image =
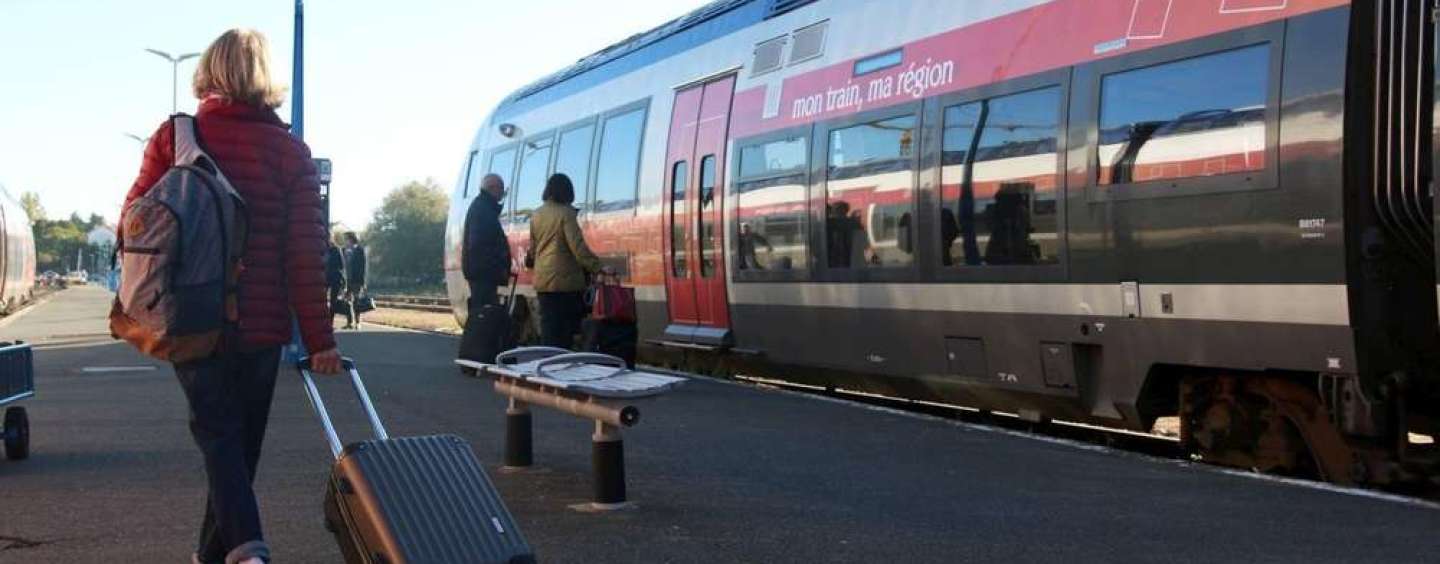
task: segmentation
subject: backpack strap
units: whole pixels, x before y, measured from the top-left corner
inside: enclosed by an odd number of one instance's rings
[[[216,161],[204,149],[199,138],[196,119],[192,116],[182,113],[172,116],[172,120],[174,143],[174,166],[194,165],[206,170],[222,180],[224,184],[229,185],[228,180],[220,170]]]

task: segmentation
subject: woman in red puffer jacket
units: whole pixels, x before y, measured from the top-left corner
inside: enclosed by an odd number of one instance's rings
[[[291,134],[274,110],[283,101],[283,91],[271,85],[266,41],[259,32],[238,29],[225,32],[203,53],[194,76],[194,94],[201,100],[195,122],[201,144],[246,202],[250,230],[239,276],[238,303],[239,346],[198,361],[175,364],[175,370],[189,402],[192,436],[204,455],[210,494],[194,560],[201,563],[220,562],[255,564],[269,561],[269,551],[262,534],[257,502],[252,488],[277,374],[281,346],[290,340],[292,310],[316,372],[336,373],[340,368],[329,308],[323,260],[327,233],[315,168],[307,146]],[[168,119],[150,139],[139,176],[126,196],[126,205],[154,185],[174,162],[174,131]]]

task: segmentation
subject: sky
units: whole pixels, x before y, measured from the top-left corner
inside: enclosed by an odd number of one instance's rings
[[[305,3],[305,138],[315,156],[333,159],[332,217],[352,228],[363,228],[386,193],[407,181],[433,177],[448,194],[455,182],[472,136],[490,110],[510,92],[610,44],[691,11],[709,0],[627,0],[622,4],[589,0],[529,0],[522,2],[415,0],[404,2],[369,0],[310,0]],[[28,190],[38,193],[49,218],[100,213],[114,222],[124,195],[138,172],[143,146],[125,134],[148,137],[171,112],[172,64],[144,50],[151,48],[175,54],[201,51],[226,28],[254,27],[269,37],[274,75],[283,85],[292,83],[293,2],[289,0],[0,0],[0,183],[16,198]],[[180,64],[179,110],[192,113],[197,105],[188,87],[195,59]],[[289,103],[279,113],[290,122]]]

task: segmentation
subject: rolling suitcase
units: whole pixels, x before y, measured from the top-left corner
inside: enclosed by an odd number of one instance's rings
[[[517,277],[512,272],[509,296],[505,302],[498,304],[489,304],[481,307],[478,312],[469,312],[460,344],[459,358],[485,363],[493,363],[497,354],[514,347],[515,334],[512,328],[514,324],[513,320]]]
[[[307,396],[319,417],[335,459],[325,498],[326,527],[332,531],[348,564],[534,563],[533,553],[468,443],[454,434],[389,439],[351,359],[342,360],[377,438],[355,442],[343,448],[309,370],[308,357],[298,363]]]
[[[591,317],[582,321],[582,347],[584,351],[601,353],[621,358],[625,361],[628,368],[634,369],[637,351],[638,333],[636,324],[602,319]]]

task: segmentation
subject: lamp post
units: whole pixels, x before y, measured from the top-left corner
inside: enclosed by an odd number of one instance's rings
[[[168,61],[172,64],[172,114],[176,113],[178,106],[178,64],[191,58],[200,56],[200,53],[190,53],[174,56],[162,51],[147,48],[146,51],[156,55]]]
[[[126,132],[124,134],[126,137],[136,141],[142,145],[148,145],[150,138],[149,136],[143,137],[130,133]]]

